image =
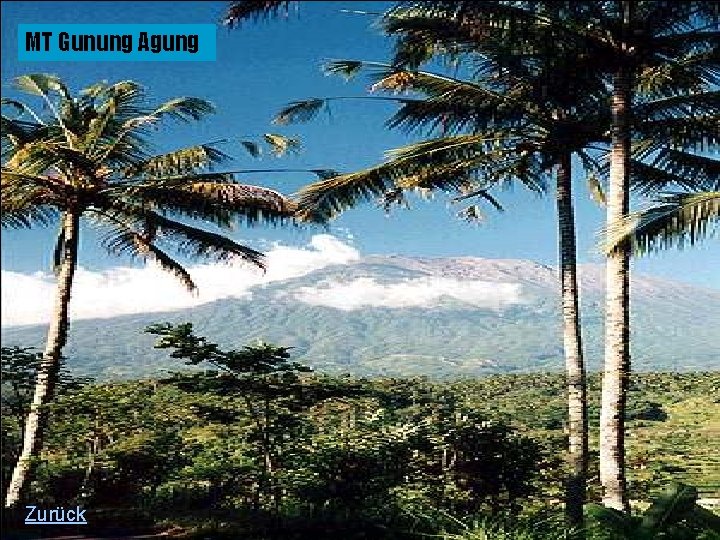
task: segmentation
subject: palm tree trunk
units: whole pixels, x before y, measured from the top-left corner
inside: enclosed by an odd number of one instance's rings
[[[45,351],[38,369],[33,399],[24,429],[22,451],[13,471],[5,502],[5,508],[17,506],[20,501],[21,495],[25,495],[32,473],[34,463],[42,448],[44,432],[47,418],[47,405],[52,399],[60,364],[62,350],[67,340],[68,328],[68,310],[74,273],[77,261],[79,222],[79,214],[68,211],[63,214],[62,229],[64,240],[57,280],[56,296],[53,317],[48,331]]]
[[[629,330],[629,251],[626,245],[622,245],[607,257],[606,271],[605,353],[602,386],[600,429],[600,478],[603,489],[603,505],[623,511],[629,511],[625,473],[624,420],[630,369]],[[626,68],[620,68],[614,77],[614,87],[612,105],[612,144],[610,160],[610,180],[607,199],[607,222],[608,230],[629,212],[629,164],[630,146],[629,121],[631,98],[630,75]]]
[[[586,375],[583,354],[579,306],[579,297],[577,271],[575,225],[572,192],[571,165],[571,155],[563,155],[559,160],[556,173],[556,197],[558,218],[561,295],[563,324],[562,328],[567,384],[568,422],[568,472],[565,495],[566,501],[565,511],[568,524],[579,529],[583,524],[583,509],[586,497],[586,483],[588,456],[588,436]]]

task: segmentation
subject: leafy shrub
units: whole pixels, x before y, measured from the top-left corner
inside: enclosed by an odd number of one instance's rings
[[[574,532],[568,530],[560,516],[539,514],[521,519],[514,517],[505,517],[501,516],[485,517],[468,523],[458,522],[460,531],[439,535],[444,540],[576,540],[580,540],[581,536]]]
[[[661,496],[656,498],[648,509],[641,515],[631,516],[617,510],[594,504],[588,505],[588,529],[591,540],[720,540],[720,517],[697,505],[698,492],[696,488],[674,482]]]

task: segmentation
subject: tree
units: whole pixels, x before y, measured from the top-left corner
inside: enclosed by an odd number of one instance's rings
[[[364,173],[343,179],[331,179],[305,191],[314,213],[321,207],[337,210],[354,205],[352,199],[378,195],[398,198],[403,187],[460,189],[460,200],[480,195],[499,208],[486,189],[494,184],[516,179],[540,192],[545,184],[543,170],[555,169],[556,198],[557,202],[563,339],[568,382],[569,460],[571,471],[568,477],[567,506],[569,521],[577,526],[582,520],[582,507],[585,499],[588,444],[585,368],[583,357],[576,261],[576,244],[573,206],[571,161],[573,153],[586,150],[588,128],[596,120],[585,113],[589,109],[593,115],[598,108],[588,102],[597,98],[597,89],[582,85],[566,85],[569,64],[565,57],[546,55],[539,70],[513,71],[511,78],[504,75],[497,60],[515,45],[514,38],[495,31],[497,39],[492,40],[488,32],[482,45],[474,32],[489,22],[476,15],[462,22],[453,12],[457,6],[441,2],[424,3],[401,2],[381,18],[387,33],[402,35],[392,66],[374,65],[386,70],[376,88],[398,91],[416,91],[428,97],[424,100],[399,99],[403,108],[388,124],[416,130],[429,126],[444,136],[406,151],[395,152],[397,158],[388,168],[394,169],[384,179]],[[417,67],[440,53],[458,61],[458,44],[464,40],[462,52],[474,54],[480,81],[399,70],[401,66]],[[228,11],[227,19],[231,24],[246,18],[270,17],[287,10],[289,2],[234,2]],[[281,113],[279,120],[304,119],[329,101],[316,99],[293,104]],[[333,68],[348,75],[367,63],[338,61]],[[465,216],[473,219],[481,215],[478,206],[473,204],[465,210]],[[464,130],[472,135],[446,136]],[[475,24],[468,41],[468,27]],[[558,58],[564,65],[549,61]],[[580,112],[573,115],[572,105]],[[585,107],[577,106],[585,98]]]
[[[45,74],[29,74],[14,80],[19,91],[41,98],[48,113],[40,115],[22,101],[4,99],[2,104],[20,113],[20,117],[2,116],[2,227],[31,228],[59,221],[60,229],[54,253],[54,268],[57,278],[55,306],[23,436],[23,449],[13,472],[5,504],[9,507],[17,505],[22,491],[26,488],[34,461],[42,447],[45,407],[53,397],[62,351],[68,335],[68,309],[78,256],[81,217],[105,232],[103,243],[110,253],[153,260],[192,291],[196,288],[188,271],[165,251],[165,244],[175,248],[183,256],[216,260],[241,260],[262,267],[262,254],[225,236],[186,224],[187,220],[203,220],[221,228],[229,228],[238,217],[248,224],[285,222],[292,218],[294,206],[278,192],[237,182],[232,173],[211,172],[213,166],[229,157],[209,143],[152,156],[146,136],[150,129],[163,120],[196,121],[214,110],[210,102],[191,97],[179,97],[153,107],[146,102],[142,87],[133,81],[93,84],[74,97],[60,78]],[[279,150],[290,147],[294,141],[277,135],[266,135],[266,141]],[[251,152],[258,149],[257,143],[242,141]]]
[[[597,63],[597,70],[611,76],[611,147],[609,159],[609,175],[607,215],[607,228],[614,228],[624,221],[629,212],[632,167],[630,162],[633,131],[637,122],[632,113],[634,91],[641,77],[649,72],[666,78],[669,83],[659,86],[666,92],[685,86],[717,85],[720,80],[720,66],[718,59],[720,12],[719,6],[701,2],[678,3],[663,1],[636,2],[625,0],[618,0],[600,5],[588,12],[594,19],[585,18],[591,32],[582,32],[591,59]],[[630,249],[626,243],[619,243],[607,254],[606,277],[606,333],[600,433],[600,476],[604,492],[603,501],[607,507],[629,511],[625,474],[624,421],[630,370],[629,275]],[[696,140],[691,146],[696,150],[698,137],[707,128],[690,120],[685,121],[682,131]],[[690,155],[695,162],[701,161],[706,168],[717,167],[710,158]],[[665,155],[674,155],[678,146],[687,146],[687,140],[679,142],[677,137]],[[717,134],[710,139],[717,144]]]
[[[276,472],[282,449],[299,420],[292,410],[306,406],[296,394],[301,393],[298,374],[312,371],[308,367],[290,360],[289,348],[276,346],[263,342],[237,350],[223,351],[217,344],[209,342],[207,338],[195,335],[191,323],[176,325],[166,323],[153,325],[147,328],[147,333],[160,336],[155,348],[172,349],[171,358],[185,359],[188,365],[209,364],[220,370],[221,377],[213,376],[186,377],[178,379],[179,387],[199,390],[213,388],[224,395],[238,394],[244,399],[246,410],[254,425],[252,436],[258,449],[258,459],[262,473],[259,479],[255,500],[255,509],[259,510],[262,496],[273,498],[276,509],[279,504],[281,495],[276,483]]]
[[[7,488],[10,477],[12,464],[17,461],[21,444],[21,436],[32,398],[32,393],[36,378],[37,368],[42,359],[42,354],[34,351],[31,347],[14,347],[2,347],[0,354],[2,365],[2,398],[1,402],[3,419],[2,444],[3,451],[2,458],[2,483],[3,489]],[[74,390],[87,383],[90,379],[74,377],[65,372],[62,368],[62,358],[56,385],[57,392],[62,393]]]
[[[717,95],[711,86],[717,84],[718,7],[702,2],[690,2],[680,5],[670,2],[630,2],[580,3],[435,2],[410,4],[396,9],[405,14],[410,23],[401,22],[393,31],[406,32],[406,47],[398,49],[406,58],[429,57],[435,52],[433,45],[455,54],[476,50],[479,42],[492,44],[498,34],[510,36],[509,44],[499,57],[504,69],[523,68],[525,55],[532,62],[549,55],[570,60],[575,70],[574,81],[589,76],[605,82],[612,99],[610,133],[608,225],[622,220],[628,211],[632,175],[643,176],[657,187],[673,183],[682,185],[692,180],[688,167],[708,171],[717,170],[716,162],[696,152],[717,144]],[[608,257],[606,314],[607,324],[603,426],[602,477],[606,504],[618,508],[627,504],[624,471],[623,413],[629,369],[629,282],[627,249],[619,245]],[[651,99],[642,108],[648,118],[630,117],[629,110],[637,90],[643,91]],[[631,163],[631,140],[640,138],[647,147],[639,152],[645,162]],[[694,96],[679,95],[706,88],[697,103]],[[480,62],[475,69],[482,72],[484,65]],[[647,169],[654,166],[661,169],[660,173]],[[455,21],[455,29],[445,23]]]
[[[602,124],[602,113],[592,89],[579,84],[571,90],[552,82],[550,75],[563,67],[546,63],[541,69],[523,74],[523,79],[514,74],[497,83],[499,72],[491,72],[496,81],[458,79],[426,72],[406,71],[384,65],[388,70],[373,88],[394,91],[412,91],[425,96],[425,100],[405,100],[400,111],[388,122],[414,130],[433,125],[442,137],[394,153],[398,158],[386,164],[399,179],[396,184],[415,184],[422,188],[460,188],[459,200],[480,196],[494,202],[487,192],[496,185],[517,181],[542,194],[548,180],[554,180],[557,206],[563,339],[568,383],[569,466],[567,505],[571,523],[578,524],[582,519],[588,449],[585,368],[583,358],[577,275],[571,160],[574,153],[581,157],[589,170],[592,188],[599,189],[592,171],[594,163],[587,151],[594,138],[601,141],[604,134],[587,127]],[[476,204],[463,210],[465,218],[474,219],[481,214]],[[394,66],[406,52],[401,50],[396,56]],[[566,104],[573,101],[574,110]]]
[[[394,64],[423,62],[439,53],[456,57],[478,51],[495,58],[503,71],[527,77],[538,64],[562,68],[557,72],[548,69],[546,83],[535,87],[543,94],[555,85],[569,89],[568,97],[594,81],[606,90],[606,100],[615,100],[609,109],[601,99],[596,105],[605,113],[597,115],[602,127],[587,139],[610,146],[609,167],[608,223],[628,214],[630,183],[647,190],[674,184],[683,186],[703,177],[689,171],[704,171],[705,178],[718,168],[715,161],[700,152],[717,144],[717,93],[712,87],[717,77],[717,32],[707,32],[716,16],[710,6],[694,3],[643,2],[630,27],[625,23],[616,3],[579,3],[433,2],[398,6],[387,24],[388,30],[403,36]],[[629,369],[628,260],[622,249],[616,249],[608,258],[606,373],[602,463],[606,505],[625,506],[623,414]],[[359,185],[370,180],[370,174],[351,175],[317,184],[312,200],[336,211],[356,200],[403,183],[397,175],[385,174],[385,184],[378,178],[391,167],[373,169],[372,189],[365,191]],[[457,163],[468,158],[466,142],[488,154],[494,149],[482,146],[479,139],[457,140],[425,145],[426,157],[438,163],[443,150],[452,149]],[[456,110],[434,111],[436,126],[451,122]],[[476,73],[497,75],[482,58],[471,66]],[[628,110],[633,100],[645,116],[628,123]],[[419,156],[417,152],[394,152],[395,162]],[[587,102],[565,103],[573,115],[587,106]],[[506,47],[497,48],[497,41],[507,36]],[[643,26],[648,19],[657,25],[649,29]],[[630,141],[637,145],[631,155]],[[461,93],[449,94],[458,101]]]
[[[422,72],[400,71],[386,65],[388,71],[376,85],[376,89],[415,91],[425,95],[425,100],[402,100],[402,108],[388,123],[416,130],[431,124],[444,136],[395,152],[396,159],[381,166],[388,171],[379,173],[390,179],[391,186],[370,176],[378,170],[362,172],[354,176],[352,189],[359,193],[374,180],[374,185],[368,190],[400,199],[402,188],[459,190],[458,201],[480,196],[499,207],[487,191],[495,185],[517,180],[536,191],[542,192],[546,183],[546,171],[554,170],[558,217],[561,294],[563,310],[563,336],[568,384],[570,460],[572,472],[568,480],[568,506],[575,522],[582,519],[587,461],[587,424],[585,370],[582,351],[576,263],[575,232],[571,176],[571,156],[578,151],[591,164],[591,159],[584,154],[588,141],[585,136],[590,133],[586,126],[596,123],[596,107],[586,107],[592,114],[580,113],[570,117],[552,97],[536,102],[522,86],[545,84],[545,73],[535,76],[534,81],[514,81],[514,86],[506,83],[504,88]],[[305,189],[305,207],[323,210],[345,197],[341,177],[326,181],[314,192],[315,186]],[[298,102],[285,109],[278,118],[290,118],[307,113],[314,104]],[[481,214],[478,205],[471,205],[462,212],[467,219],[475,219]],[[353,68],[368,64],[339,62],[334,67]],[[448,135],[468,129],[470,134]]]

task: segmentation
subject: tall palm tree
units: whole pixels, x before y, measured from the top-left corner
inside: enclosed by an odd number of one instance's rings
[[[383,21],[387,32],[401,36],[395,66],[416,66],[439,53],[455,57],[477,52],[492,53],[504,70],[523,71],[535,61],[557,58],[566,69],[557,81],[598,80],[611,90],[612,103],[606,110],[612,113],[609,168],[608,223],[620,222],[629,210],[630,169],[638,173],[640,184],[688,183],[684,167],[708,167],[706,158],[681,152],[699,141],[717,142],[717,134],[708,118],[690,119],[683,109],[691,102],[671,99],[679,89],[687,90],[717,81],[718,4],[704,2],[628,1],[580,2],[508,2],[494,1],[471,1],[399,2]],[[606,344],[601,429],[601,477],[606,505],[621,509],[627,509],[624,457],[624,412],[630,366],[629,345],[629,260],[627,249],[619,245],[607,258]],[[388,175],[389,168],[385,166],[365,173],[322,182],[320,189],[334,190],[337,198],[317,193],[310,200],[336,212],[354,201],[376,195],[386,189],[396,189],[397,171]],[[244,19],[270,17],[286,12],[291,2],[244,2],[232,2],[227,21],[233,25]],[[634,88],[650,86],[648,112],[662,116],[631,123],[629,112]],[[631,137],[638,132],[647,139],[643,160],[630,163]],[[700,98],[703,107],[716,107],[717,97],[705,92]],[[441,147],[425,146],[436,161]],[[476,72],[488,74],[482,61],[474,67]],[[445,167],[445,180],[459,169]],[[568,206],[559,203],[559,210],[567,217]],[[671,138],[675,139],[669,148],[663,147]],[[572,318],[564,317],[568,329]],[[403,159],[414,157],[405,152]],[[364,180],[368,189],[359,187]],[[461,151],[455,143],[452,151]],[[302,103],[295,110],[302,112]]]
[[[598,101],[568,116],[549,106],[538,107],[527,94],[521,99],[511,98],[505,93],[493,93],[474,82],[453,79],[424,72],[396,72],[384,77],[375,87],[397,91],[400,86],[424,94],[425,99],[401,98],[402,106],[388,124],[412,129],[436,124],[445,134],[438,138],[393,151],[388,162],[366,170],[325,180],[303,189],[300,204],[327,219],[365,200],[390,193],[398,199],[397,192],[414,188],[458,191],[462,201],[476,194],[487,198],[487,191],[498,185],[517,179],[532,189],[541,190],[546,178],[555,180],[558,215],[561,298],[563,309],[563,332],[568,380],[569,438],[569,472],[567,485],[566,508],[570,522],[576,526],[582,519],[587,461],[587,429],[585,372],[580,341],[575,236],[571,187],[571,156],[578,155],[588,173],[605,174],[606,168],[590,154],[594,146],[609,143],[610,117],[606,101]],[[692,182],[674,172],[672,161],[664,164],[648,158],[648,150],[635,152],[633,163],[639,173],[632,179],[638,190],[648,191],[670,185],[687,186]],[[323,100],[316,98],[305,102],[295,102],[280,113],[279,120],[306,119],[319,111]],[[638,130],[647,145],[640,148],[662,148],[658,135],[662,122],[649,121]],[[347,71],[363,63],[336,62],[330,69]],[[449,135],[448,131],[462,129],[485,130],[479,133]],[[661,100],[649,100],[642,105],[661,109]],[[592,191],[602,198],[602,189],[591,181]],[[696,168],[695,178],[702,179],[702,168]],[[475,205],[466,210],[476,213]],[[699,95],[685,97],[700,100]]]
[[[633,91],[641,74],[648,71],[671,72],[680,79],[690,79],[693,83],[717,84],[720,76],[718,10],[705,2],[677,2],[616,0],[600,6],[594,11],[595,29],[603,29],[605,37],[590,36],[588,43],[591,55],[611,77],[612,100],[611,105],[612,120],[607,213],[607,228],[616,228],[627,218],[630,208],[631,165],[630,160],[633,128],[636,122],[632,112]],[[625,470],[624,421],[630,373],[630,332],[629,313],[630,285],[629,273],[630,253],[629,245],[621,242],[607,254],[606,270],[605,349],[600,427],[600,471],[604,505],[621,510],[629,510]]]
[[[508,69],[523,62],[522,57],[528,44],[543,53],[572,59],[579,77],[596,76],[605,80],[612,94],[611,143],[607,213],[608,226],[621,222],[628,213],[631,182],[631,139],[644,118],[630,113],[635,90],[648,80],[659,98],[672,97],[677,88],[697,88],[718,82],[719,5],[706,2],[684,2],[611,0],[604,2],[455,2],[405,3],[399,8],[406,16],[394,30],[404,36],[410,58],[429,54],[427,35],[441,35],[440,45],[460,53],[476,48],[478,41],[493,41],[496,34],[508,34],[511,45],[505,51],[503,62]],[[607,256],[606,331],[601,424],[601,481],[606,505],[620,509],[627,509],[624,457],[624,413],[630,369],[629,334],[629,256],[627,246],[619,245]],[[717,130],[704,117],[698,122],[683,117],[673,124],[669,121],[679,110],[666,101],[660,105],[667,115],[663,128],[694,137],[694,146],[708,132],[709,139],[717,142]],[[694,155],[689,158],[695,165],[708,166],[707,157]],[[701,99],[717,108],[717,97],[706,95]],[[457,22],[454,28],[443,25],[443,15]],[[426,11],[435,12],[434,21],[422,17]],[[675,172],[682,169],[683,156],[675,165]],[[677,150],[671,147],[664,155],[671,155]],[[684,146],[673,140],[673,146]],[[655,155],[653,162],[663,159]]]
[[[529,99],[527,90],[516,84],[515,89],[524,92],[522,99],[503,93],[511,90],[508,84],[490,85],[486,76],[484,88],[470,82],[450,79],[427,73],[422,74],[390,71],[377,86],[392,90],[419,90],[427,92],[432,100],[417,101],[393,98],[405,107],[389,124],[414,129],[430,125],[446,134],[467,128],[481,130],[502,127],[507,132],[491,142],[495,144],[505,137],[505,144],[525,144],[524,156],[516,156],[514,165],[502,167],[485,162],[485,183],[492,176],[508,178],[514,176],[537,192],[543,189],[546,179],[538,172],[544,168],[555,168],[562,311],[562,331],[568,387],[569,472],[566,493],[566,509],[569,522],[576,527],[581,524],[585,498],[588,455],[587,393],[580,321],[571,163],[573,152],[584,149],[586,142],[579,134],[586,130],[587,118],[576,118],[574,122],[569,122],[558,97],[565,95],[556,91],[553,98]],[[449,34],[438,35],[436,24],[419,40],[415,33],[412,40],[401,42],[394,64],[418,67],[422,60],[431,60],[433,45]],[[225,20],[232,26],[247,18],[262,19],[288,13],[290,2],[232,2]],[[459,187],[462,200],[477,193],[497,206],[486,190],[469,179],[478,172],[462,171],[452,164],[436,187]],[[421,19],[424,30],[439,13],[421,7],[407,11],[400,8],[389,11],[383,22],[391,34],[401,29],[409,17],[414,22]],[[307,118],[330,101],[317,99],[293,104],[279,115],[280,122]],[[547,76],[559,67],[546,64],[544,73],[534,73],[533,97],[538,98],[539,85],[548,89]],[[362,63],[337,63],[336,68],[348,75]],[[508,47],[507,40],[500,40],[493,45],[496,55]],[[466,217],[478,216],[477,204],[465,209]],[[445,18],[443,30],[447,31],[448,15],[440,14]],[[525,159],[530,155],[540,154],[539,160]],[[577,136],[573,142],[566,140],[569,133]],[[378,186],[381,192],[387,187],[381,182]],[[436,168],[428,176],[439,176]],[[488,176],[488,167],[493,167],[494,173]],[[397,197],[397,187],[389,191]]]
[[[405,73],[395,72],[380,84],[396,91],[402,83],[407,88],[423,90],[431,99],[422,103],[405,98],[401,111],[389,124],[415,127],[433,122],[445,131],[461,125],[465,128],[488,129],[488,120],[482,116],[484,110],[492,114],[495,128],[524,116],[525,123],[516,125],[515,132],[502,135],[496,132],[483,147],[482,137],[449,140],[447,137],[394,154],[397,159],[376,170],[354,176],[356,183],[345,184],[350,189],[342,197],[354,197],[351,191],[359,192],[358,185],[375,174],[386,178],[390,184],[373,179],[375,190],[366,194],[373,195],[397,186],[393,184],[404,173],[406,186],[408,175],[420,183],[441,179],[441,165],[445,163],[444,181],[448,187],[458,186],[458,181],[475,166],[487,177],[492,167],[502,166],[507,174],[508,150],[513,147],[521,153],[536,155],[540,160],[535,169],[519,160],[516,172],[526,177],[533,171],[554,167],[558,210],[559,242],[563,314],[563,331],[568,379],[569,449],[570,472],[567,487],[567,510],[570,523],[579,524],[585,492],[584,482],[587,459],[587,434],[584,375],[579,322],[574,229],[570,177],[570,155],[577,153],[592,170],[593,160],[588,151],[594,144],[609,144],[610,113],[605,100],[587,101],[582,107],[578,98],[571,98],[565,85],[548,86],[545,74],[535,78],[542,84],[545,95],[541,104],[532,93],[519,100],[506,93],[490,98],[488,89],[479,89],[471,82],[454,80],[425,73]],[[701,178],[697,168],[693,180],[682,177],[687,173],[678,164],[694,156],[680,152],[674,154],[666,146],[671,127],[683,117],[671,111],[682,103],[697,105],[691,115],[685,115],[685,122],[691,118],[701,127],[694,140],[682,134],[682,145],[713,143],[706,135],[717,120],[717,92],[685,92],[667,99],[648,93],[638,104],[639,109],[648,113],[648,119],[638,124],[636,131],[645,144],[639,146],[633,164],[638,172],[632,181],[639,190],[648,191],[671,185],[685,186]],[[322,106],[322,100],[316,99],[306,102],[296,102],[282,112],[279,119],[307,118],[309,112]],[[549,99],[554,91],[577,102],[566,113]],[[339,194],[344,180],[332,179],[321,184]],[[504,162],[493,146],[505,138]],[[416,169],[419,160],[427,165],[424,181]],[[340,201],[331,197],[337,211],[347,207]],[[508,103],[514,99],[522,105],[511,112]],[[704,107],[708,118],[699,118],[698,111]],[[352,64],[347,63],[334,65],[348,70]],[[321,206],[329,203],[323,192]],[[308,204],[318,205],[313,195]],[[673,159],[658,159],[673,154]]]
[[[22,452],[13,472],[5,502],[6,508],[17,505],[29,482],[33,465],[42,447],[46,404],[52,399],[62,351],[68,337],[68,309],[77,262],[81,219],[104,232],[103,245],[112,253],[153,260],[192,291],[196,287],[184,265],[165,251],[165,246],[173,247],[183,256],[216,260],[239,260],[263,267],[263,254],[225,236],[189,225],[188,220],[203,220],[221,228],[230,228],[238,217],[248,223],[283,223],[291,219],[295,206],[278,192],[237,182],[232,173],[212,172],[211,167],[227,157],[212,145],[200,145],[152,156],[146,136],[150,128],[167,119],[186,121],[198,120],[213,110],[211,104],[198,98],[180,97],[154,106],[147,103],[142,88],[133,81],[94,84],[74,96],[57,76],[30,73],[14,80],[18,90],[41,99],[47,113],[38,113],[26,103],[15,100],[3,100],[3,104],[21,115],[2,115],[2,228],[30,228],[59,222],[60,228],[54,252],[54,268],[57,278],[55,305],[23,438]],[[265,137],[279,151],[293,144],[291,140],[275,135]],[[259,150],[255,141],[242,141],[251,152]]]
[[[535,74],[534,78],[498,86],[457,79],[426,72],[397,71],[391,65],[374,65],[388,70],[374,88],[398,92],[405,90],[423,93],[425,100],[401,100],[402,108],[389,123],[412,131],[429,126],[442,133],[442,138],[404,151],[403,156],[389,165],[406,186],[415,185],[422,188],[459,189],[462,201],[477,193],[488,199],[487,191],[493,184],[517,180],[536,191],[542,191],[547,180],[554,176],[558,219],[558,235],[562,312],[562,329],[568,388],[569,473],[567,483],[566,508],[571,525],[580,525],[585,497],[588,454],[587,408],[585,370],[580,322],[571,162],[573,154],[580,153],[589,165],[593,160],[585,153],[589,142],[584,135],[590,133],[586,126],[597,124],[597,119],[582,113],[570,117],[552,93],[559,88],[550,88],[542,100],[532,98],[536,86],[547,82],[545,73]],[[307,116],[322,101],[298,102],[281,112],[279,119],[284,120]],[[339,62],[330,67],[348,74],[363,63]],[[310,189],[306,194],[305,204],[317,209],[317,200]],[[465,216],[478,215],[477,204],[465,209]],[[460,135],[451,140],[448,134],[469,131],[472,135]],[[380,182],[380,190],[389,189]],[[587,107],[594,114],[597,107]],[[592,100],[588,93],[582,95]]]

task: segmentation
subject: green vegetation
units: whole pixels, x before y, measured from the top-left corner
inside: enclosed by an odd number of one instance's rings
[[[546,538],[535,526],[522,533],[522,522],[543,519],[558,525],[564,464],[556,457],[565,444],[564,376],[557,374],[502,375],[469,380],[434,381],[424,378],[367,378],[319,376],[291,360],[288,350],[263,344],[227,351],[193,333],[189,325],[156,325],[149,330],[160,337],[159,345],[176,357],[209,369],[196,372],[179,372],[168,378],[109,383],[96,383],[63,378],[63,390],[50,408],[51,425],[34,489],[35,500],[50,505],[79,501],[92,511],[113,509],[114,515],[155,516],[155,524],[228,536],[257,534],[259,538],[317,537],[400,538],[403,534],[447,532],[449,538],[481,538],[491,530],[499,538]],[[672,480],[698,486],[701,498],[717,497],[720,490],[718,425],[720,414],[707,398],[720,390],[719,373],[635,374],[628,413],[631,499],[641,501],[657,496]],[[3,422],[3,481],[7,482],[19,436],[17,423]],[[3,418],[27,406],[27,386],[18,393],[3,392]],[[590,426],[597,427],[599,411],[599,379],[589,377]],[[596,439],[591,441],[591,500],[598,500]],[[4,371],[28,355],[28,351],[3,349]],[[508,512],[521,515],[503,524],[500,516]]]

